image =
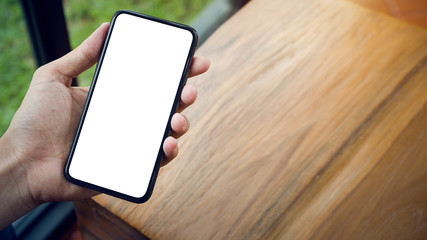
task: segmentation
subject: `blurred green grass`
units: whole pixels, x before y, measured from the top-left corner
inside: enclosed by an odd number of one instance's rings
[[[27,90],[33,74],[35,67],[24,19],[20,8],[19,1],[15,0],[0,0],[0,100],[0,137],[4,134],[13,116],[20,104]],[[98,0],[94,1],[80,0],[63,0],[64,9],[72,49],[76,47],[100,25],[104,22],[109,22],[114,13],[118,10],[122,9],[126,9],[135,11],[177,22],[189,24],[192,20],[210,1],[198,0],[147,0],[143,1],[131,0]],[[90,85],[95,67],[93,67],[78,77],[79,85],[84,86]]]

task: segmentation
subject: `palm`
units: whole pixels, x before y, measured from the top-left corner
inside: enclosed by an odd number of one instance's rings
[[[30,159],[31,166],[26,169],[31,170],[27,173],[31,190],[41,194],[33,197],[42,201],[49,200],[60,200],[74,198],[73,196],[86,197],[94,193],[85,189],[86,194],[82,194],[82,189],[67,182],[63,176],[62,170],[72,142],[79,118],[81,114],[87,94],[86,90],[82,88],[71,88],[59,82],[48,82],[49,75],[45,77],[48,79],[37,79],[41,81],[34,82],[15,117],[11,125],[11,129],[18,130],[17,142],[25,146],[26,152],[21,153]],[[58,189],[61,189],[61,193],[58,197]],[[52,104],[39,104],[44,102]]]

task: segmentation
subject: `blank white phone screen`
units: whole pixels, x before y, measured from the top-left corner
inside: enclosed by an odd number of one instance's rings
[[[115,21],[91,100],[69,168],[70,177],[137,198],[144,196],[148,187],[158,153],[162,146],[163,137],[193,39],[193,35],[190,31],[127,14],[119,14]]]

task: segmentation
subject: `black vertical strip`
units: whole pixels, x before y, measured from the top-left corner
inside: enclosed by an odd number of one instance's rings
[[[71,50],[62,2],[61,0],[20,0],[27,27],[32,45],[33,53],[36,60],[37,66],[41,66],[63,56]],[[77,80],[73,78],[72,86],[77,86]]]

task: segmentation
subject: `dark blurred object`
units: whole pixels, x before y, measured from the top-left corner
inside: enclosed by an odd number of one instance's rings
[[[196,17],[191,25],[197,30],[199,37],[198,45],[201,46],[208,37],[220,26],[229,18],[247,3],[250,1],[248,0],[214,0]]]
[[[76,218],[73,202],[53,202],[51,203],[43,204],[13,223],[16,234],[20,240],[35,240],[58,239],[67,232],[72,224],[76,222]]]
[[[38,66],[41,66],[63,56],[71,50],[66,23],[65,20],[62,1],[58,0],[20,0],[23,12],[26,22],[32,46],[35,59]],[[73,79],[72,85],[77,86],[77,80]]]

